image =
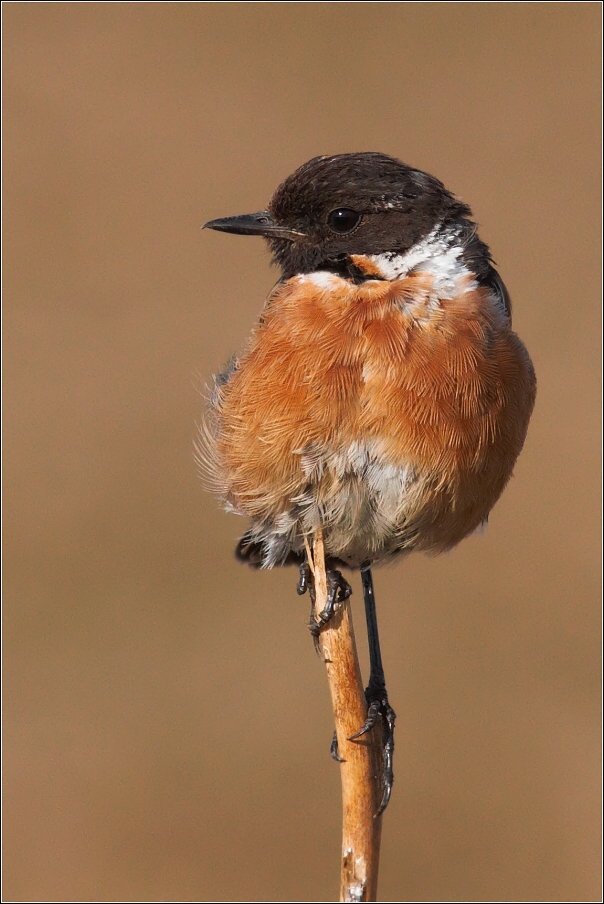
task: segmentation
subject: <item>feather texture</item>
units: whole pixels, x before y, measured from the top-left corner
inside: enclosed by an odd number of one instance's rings
[[[457,261],[444,291],[442,273],[418,270],[396,279],[370,279],[357,285],[331,272],[290,277],[276,286],[244,352],[215,383],[212,401],[200,435],[198,457],[208,483],[228,508],[251,519],[250,540],[263,546],[265,567],[276,565],[303,548],[304,537],[321,525],[328,553],[356,566],[414,549],[437,552],[450,548],[484,522],[509,479],[523,443],[535,396],[535,377],[527,351],[512,329],[496,291],[480,286]],[[372,274],[377,263],[367,257],[365,265]],[[355,265],[362,268],[363,256],[355,255]]]

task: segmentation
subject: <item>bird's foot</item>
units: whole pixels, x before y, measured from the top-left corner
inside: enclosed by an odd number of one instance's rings
[[[319,634],[321,630],[331,619],[335,614],[340,604],[352,595],[352,589],[350,585],[338,570],[333,569],[326,572],[327,582],[327,598],[324,609],[317,613],[315,608],[314,589],[311,597],[313,604],[309,625],[309,629],[315,640],[315,645],[317,646]]]
[[[308,562],[304,561],[300,566],[300,574],[297,586],[297,594],[302,595],[308,591],[311,599],[311,611],[309,625],[309,629],[315,641],[315,647],[318,651],[318,638],[321,630],[335,614],[339,605],[352,595],[352,588],[340,571],[331,568],[326,571],[327,585],[327,598],[325,606],[321,612],[317,613],[315,606],[316,599],[314,578]]]
[[[362,728],[347,740],[353,741],[361,737],[373,729],[381,715],[382,723],[382,752],[383,760],[382,783],[383,790],[380,804],[375,816],[379,816],[386,808],[390,800],[394,778],[393,773],[394,734],[396,715],[389,703],[385,684],[371,681],[365,692],[368,708],[367,716]],[[337,744],[335,752],[337,755]]]

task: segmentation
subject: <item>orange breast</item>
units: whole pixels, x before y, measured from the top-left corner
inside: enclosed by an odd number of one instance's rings
[[[369,281],[357,286],[330,273],[293,278],[275,289],[248,346],[226,383],[217,390],[208,426],[207,458],[215,488],[232,508],[257,520],[275,520],[311,490],[320,499],[334,491],[343,469],[329,464],[348,449],[368,448],[385,467],[404,468],[414,475],[415,486],[404,518],[414,525],[414,548],[438,550],[451,546],[482,522],[504,487],[523,442],[535,395],[535,377],[526,351],[488,291],[465,279],[452,300],[435,297],[433,276],[419,272],[395,281]]]

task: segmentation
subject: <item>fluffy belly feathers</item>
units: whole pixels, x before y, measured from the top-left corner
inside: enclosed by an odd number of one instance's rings
[[[230,509],[251,518],[251,537],[265,545],[265,566],[279,564],[291,550],[301,550],[305,535],[322,526],[328,553],[356,565],[415,548],[436,552],[453,546],[483,522],[508,481],[525,436],[535,394],[534,372],[524,346],[511,330],[506,315],[490,294],[466,277],[452,298],[439,298],[432,275],[419,272],[394,281],[372,280],[357,286],[328,272],[296,277],[276,287],[244,355],[216,383],[211,409],[205,424],[201,460],[212,486]]]

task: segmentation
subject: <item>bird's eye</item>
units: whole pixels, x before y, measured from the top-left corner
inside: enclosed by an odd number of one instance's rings
[[[345,208],[339,208],[330,212],[327,219],[327,224],[332,231],[340,235],[344,235],[353,231],[358,225],[361,219],[361,214],[353,209]]]

